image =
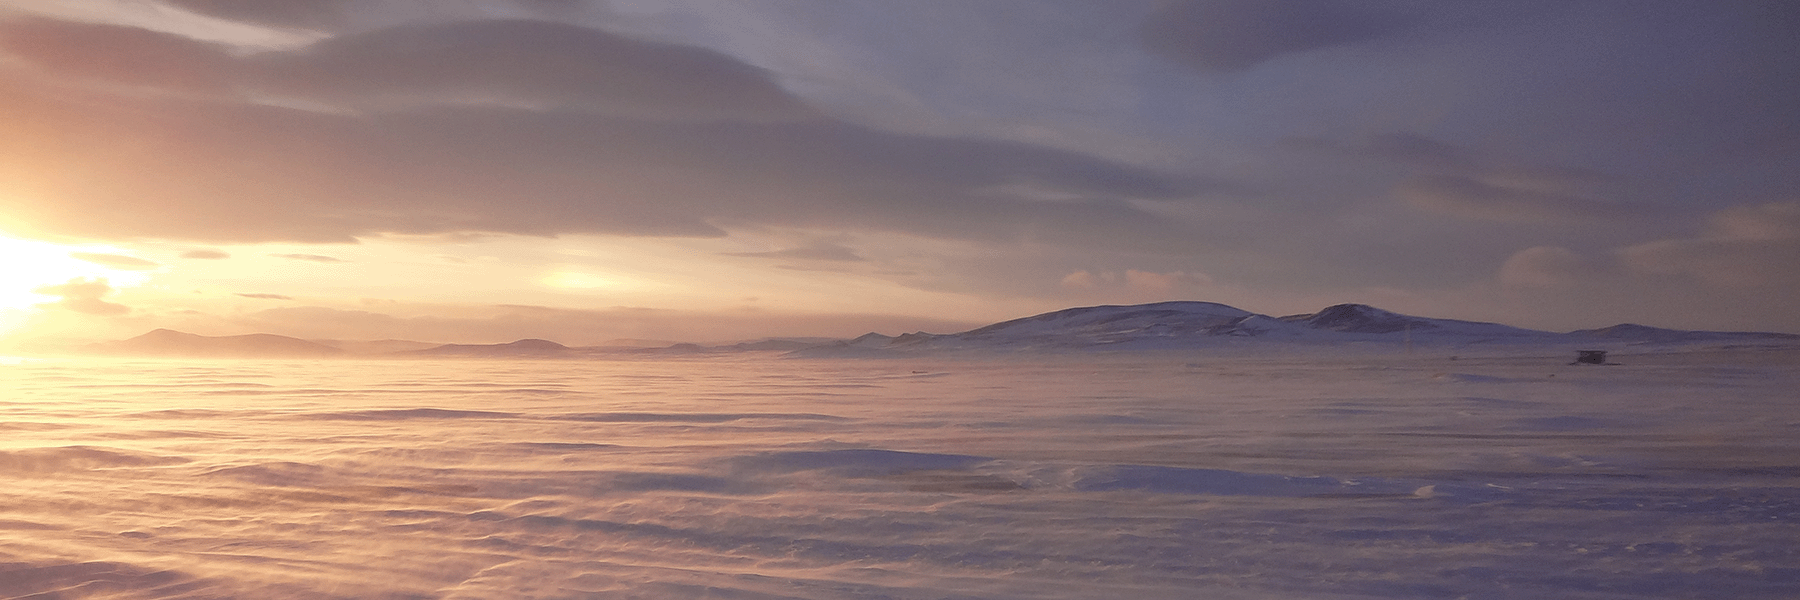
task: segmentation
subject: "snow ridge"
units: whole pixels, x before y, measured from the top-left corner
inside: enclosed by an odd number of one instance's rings
[[[431,344],[398,340],[373,342],[311,341],[270,334],[212,337],[160,329],[132,339],[92,345],[87,350],[109,354],[152,356],[272,358],[367,356],[430,358],[544,358],[571,359],[634,355],[682,356],[748,352],[779,352],[796,357],[880,357],[923,351],[998,351],[1175,350],[1226,347],[1267,349],[1276,343],[1297,347],[1357,346],[1367,348],[1428,347],[1473,350],[1486,347],[1516,347],[1524,343],[1568,349],[1613,350],[1636,346],[1710,345],[1738,347],[1788,347],[1800,345],[1800,335],[1781,333],[1686,331],[1627,324],[1560,334],[1494,323],[1410,316],[1362,304],[1337,304],[1314,313],[1272,317],[1213,302],[1171,301],[1137,305],[1105,305],[1064,309],[1000,322],[950,335],[919,332],[890,336],[872,332],[847,341],[816,338],[769,338],[716,346],[680,343],[658,348],[626,347],[568,347],[550,340],[524,339],[502,344]]]
[[[1177,301],[1138,305],[1108,305],[1066,309],[1001,322],[958,333],[937,335],[920,332],[893,337],[872,333],[847,341],[796,351],[794,356],[879,356],[897,352],[933,350],[1001,350],[1006,351],[1147,350],[1204,348],[1278,342],[1317,346],[1355,345],[1460,348],[1529,344],[1565,346],[1606,346],[1729,341],[1783,343],[1800,342],[1800,336],[1785,334],[1694,332],[1660,329],[1628,324],[1601,329],[1561,333],[1521,328],[1495,323],[1405,315],[1362,304],[1338,304],[1314,313],[1274,317],[1211,302]]]

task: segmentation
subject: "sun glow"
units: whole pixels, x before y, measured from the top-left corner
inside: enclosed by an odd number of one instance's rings
[[[119,249],[107,247],[73,247],[44,242],[0,236],[0,290],[0,336],[19,328],[41,305],[56,302],[55,294],[46,293],[46,289],[62,284],[82,282],[101,282],[114,289],[132,287],[143,284],[150,276],[140,270],[125,270],[111,267],[94,261],[93,257],[110,257],[115,260],[131,260]],[[76,258],[86,254],[90,259]]]
[[[77,275],[70,274],[81,262],[68,256],[68,251],[51,244],[0,237],[0,260],[7,264],[0,278],[0,308],[27,308],[34,304],[46,301],[47,297],[33,292],[37,288],[62,282]]]
[[[641,289],[647,286],[644,282],[615,274],[599,275],[588,272],[563,270],[550,273],[539,280],[542,284],[555,288],[578,290],[604,290],[617,291]]]

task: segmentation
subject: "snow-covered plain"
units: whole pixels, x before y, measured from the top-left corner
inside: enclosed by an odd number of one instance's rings
[[[1032,356],[909,356],[878,360],[813,360],[754,355],[628,360],[167,361],[64,359],[0,361],[0,598],[1286,598],[1800,598],[1800,352],[1756,349],[1613,355],[1619,366],[1568,366],[1569,354],[1520,348],[1476,357],[1268,348],[1249,356],[1219,351]]]

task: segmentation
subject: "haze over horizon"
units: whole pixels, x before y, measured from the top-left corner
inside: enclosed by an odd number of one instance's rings
[[[718,1],[96,0],[78,3],[0,2],[0,261],[0,345],[127,338],[158,327],[211,336],[262,332],[312,339],[404,339],[483,344],[539,337],[582,346],[625,337],[693,341],[949,331],[1075,306],[1200,299],[1274,316],[1354,302],[1410,314],[1563,331],[1632,322],[1671,328],[1800,333],[1800,86],[1800,8],[1784,3],[1650,1],[1436,3],[1405,0],[1018,2],[953,3]]]

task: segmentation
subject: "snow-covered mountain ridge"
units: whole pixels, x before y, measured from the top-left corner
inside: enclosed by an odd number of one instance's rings
[[[1066,350],[1099,349],[1140,350],[1199,348],[1278,342],[1314,345],[1375,344],[1414,345],[1425,347],[1464,347],[1530,343],[1608,345],[1714,342],[1800,344],[1800,335],[1772,333],[1683,331],[1626,325],[1564,333],[1528,329],[1493,323],[1405,315],[1361,304],[1336,304],[1315,313],[1274,317],[1211,302],[1175,301],[1140,305],[1110,305],[1066,309],[998,323],[959,333],[936,335],[922,332],[893,337],[873,333],[851,340],[800,351],[802,356],[831,356],[931,350]]]
[[[1667,347],[1677,345],[1800,346],[1800,335],[1779,333],[1686,331],[1627,324],[1562,333],[1520,328],[1502,324],[1404,315],[1361,304],[1337,304],[1314,313],[1274,317],[1211,302],[1173,301],[1138,305],[1108,305],[1072,308],[1001,322],[958,333],[936,334],[921,332],[893,336],[871,333],[852,339],[772,338],[712,347],[685,343],[658,348],[610,346],[570,347],[549,340],[525,339],[503,344],[433,344],[395,340],[375,342],[311,341],[263,333],[213,338],[160,329],[132,339],[90,346],[90,352],[146,356],[209,357],[278,357],[553,358],[572,359],[622,355],[673,356],[751,352],[785,352],[798,357],[881,356],[930,351],[1008,351],[1163,350],[1305,346],[1409,347],[1465,349],[1530,345],[1611,349],[1639,346]]]

